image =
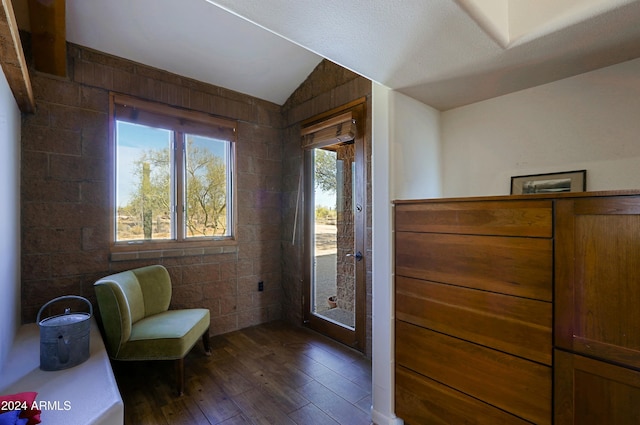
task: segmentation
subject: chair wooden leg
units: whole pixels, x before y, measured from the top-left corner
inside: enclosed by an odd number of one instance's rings
[[[209,330],[208,328],[202,336],[202,339],[205,352],[205,355],[209,356],[213,353],[211,352],[210,343]]]
[[[182,396],[184,392],[184,358],[180,358],[175,361],[175,373],[177,390],[178,396]]]

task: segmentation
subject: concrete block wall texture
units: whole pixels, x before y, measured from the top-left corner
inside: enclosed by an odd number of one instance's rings
[[[219,334],[278,319],[302,324],[302,230],[299,221],[294,238],[293,227],[302,154],[300,146],[300,121],[362,97],[367,98],[367,111],[371,111],[371,82],[329,61],[322,61],[283,106],[68,43],[68,77],[61,78],[30,71],[36,102],[36,113],[23,116],[21,164],[22,228],[22,322],[34,322],[40,306],[55,297],[68,294],[82,295],[94,302],[93,282],[102,276],[131,268],[158,263],[167,267],[173,279],[173,308],[204,307],[211,309],[211,335]],[[218,247],[177,255],[142,252],[132,255],[110,253],[109,216],[111,161],[109,129],[108,96],[111,91],[238,120],[237,159],[237,246]],[[367,263],[367,355],[371,353],[371,266]],[[367,189],[367,255],[371,256],[371,185]],[[367,175],[370,182],[371,122],[367,112]],[[265,281],[264,292],[257,291],[258,281]],[[25,52],[28,58],[29,46],[25,39]]]
[[[347,145],[337,148],[337,156],[338,160],[342,161],[342,177],[343,183],[339,203],[337,215],[337,256],[336,260],[337,276],[337,307],[347,311],[354,312],[356,307],[355,302],[355,261],[346,255],[354,253],[355,233],[355,227],[353,197],[353,180],[355,177],[352,172],[352,165],[355,160],[355,152],[354,145]]]
[[[34,114],[22,116],[22,322],[33,322],[39,308],[52,298],[67,294],[77,294],[95,301],[92,283],[104,275],[136,267],[157,263],[165,265],[171,274],[173,285],[172,308],[205,307],[212,311],[211,334],[218,334],[282,318],[281,254],[282,119],[280,106],[242,94],[213,86],[70,44],[68,49],[69,75],[64,79],[31,71],[37,109]],[[110,153],[108,99],[110,90],[158,102],[238,120],[237,158],[237,246],[216,247],[178,255],[143,252],[132,255],[111,255],[109,246],[110,182],[112,158]],[[265,282],[265,291],[258,292],[256,283],[261,280]]]

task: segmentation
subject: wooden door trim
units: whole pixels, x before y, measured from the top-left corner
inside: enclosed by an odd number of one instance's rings
[[[303,323],[307,326],[362,352],[365,350],[366,334],[366,267],[367,261],[366,240],[366,219],[367,215],[366,200],[366,156],[365,131],[366,123],[365,98],[361,98],[313,117],[302,122],[303,126],[315,125],[324,121],[351,110],[356,123],[357,132],[354,141],[356,152],[356,185],[358,189],[356,202],[360,204],[363,209],[354,217],[354,228],[357,249],[364,255],[362,261],[356,262],[355,315],[355,331],[338,325],[317,315],[311,313],[311,274],[312,270],[311,253],[313,249],[312,244],[312,228],[314,213],[312,204],[305,200],[303,210],[304,214],[303,285]],[[311,149],[306,147],[303,156],[304,193],[311,193],[314,188],[307,176],[312,166]]]

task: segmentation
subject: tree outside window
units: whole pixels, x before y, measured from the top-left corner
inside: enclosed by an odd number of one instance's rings
[[[116,102],[116,115],[114,123],[115,183],[114,233],[115,243],[134,244],[149,242],[171,242],[228,239],[233,236],[232,201],[233,142],[229,136],[235,134],[215,121],[210,130],[205,122],[196,121],[148,111],[140,107]]]

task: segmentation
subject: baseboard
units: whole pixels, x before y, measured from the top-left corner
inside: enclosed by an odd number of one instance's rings
[[[402,419],[398,418],[394,415],[391,417],[387,415],[383,414],[379,412],[372,408],[371,412],[372,422],[376,425],[403,425],[404,421]]]

